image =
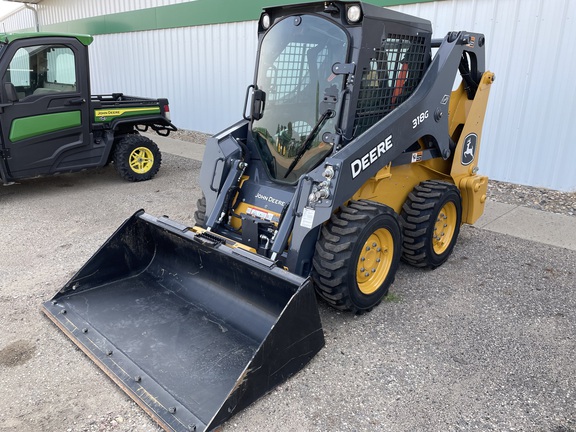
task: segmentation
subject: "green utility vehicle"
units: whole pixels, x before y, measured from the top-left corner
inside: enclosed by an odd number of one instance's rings
[[[150,179],[158,172],[161,162],[161,154],[156,144],[148,138],[140,135],[139,131],[151,129],[164,137],[176,129],[170,121],[168,100],[134,97],[116,93],[108,95],[90,95],[88,46],[94,38],[87,35],[73,35],[46,33],[0,34],[0,179],[6,185],[21,179],[53,174],[78,171],[89,168],[101,167],[113,162],[118,173],[129,181],[141,181]]]

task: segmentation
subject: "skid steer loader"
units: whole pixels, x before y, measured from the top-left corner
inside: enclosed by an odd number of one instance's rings
[[[472,224],[483,212],[488,179],[477,174],[482,127],[493,74],[485,71],[485,36],[468,32],[451,32],[441,40],[432,39],[431,22],[364,3],[328,1],[264,9],[259,22],[259,48],[254,82],[247,89],[243,120],[208,140],[200,177],[202,191],[194,228],[140,211],[127,220],[52,300],[44,304],[45,313],[125,391],[168,431],[211,430],[304,367],[325,344],[315,294],[338,309],[361,313],[375,307],[389,291],[401,258],[412,265],[431,268],[441,265],[451,254],[462,223]],[[458,72],[462,83],[453,91]]]

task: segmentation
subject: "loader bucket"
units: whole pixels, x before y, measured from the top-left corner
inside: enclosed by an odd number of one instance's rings
[[[140,211],[125,222],[66,285],[42,308],[48,317],[128,394],[167,431],[198,431],[211,430],[304,367],[324,345],[324,337],[311,280],[296,276],[278,267],[270,260],[219,242],[215,236],[198,235],[166,218],[156,218]]]

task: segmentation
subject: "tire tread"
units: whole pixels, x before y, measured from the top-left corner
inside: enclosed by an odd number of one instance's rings
[[[367,223],[375,217],[381,214],[390,214],[397,217],[394,211],[389,207],[367,201],[353,201],[339,209],[323,227],[316,248],[316,252],[313,259],[313,268],[312,275],[318,295],[333,307],[340,310],[351,311],[359,314],[372,309],[376,304],[380,303],[381,299],[368,307],[359,307],[352,299],[347,285],[349,265],[355,244]],[[394,274],[398,265],[398,261],[391,266],[392,275],[386,284],[390,286],[394,279]],[[382,295],[386,295],[388,287]]]
[[[403,205],[400,219],[403,229],[402,260],[415,267],[422,267],[435,268],[442,264],[451,253],[459,232],[459,222],[451,245],[443,256],[435,255],[430,244],[432,240],[429,230],[433,228],[435,218],[434,211],[439,201],[456,192],[459,202],[457,207],[461,213],[461,203],[460,192],[456,186],[447,182],[436,180],[428,180],[421,183],[410,192],[406,201]]]

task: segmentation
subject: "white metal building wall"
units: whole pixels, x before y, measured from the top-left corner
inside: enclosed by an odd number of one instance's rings
[[[487,41],[487,68],[496,73],[484,129],[480,171],[495,179],[568,191],[576,191],[576,171],[571,160],[571,125],[576,115],[576,89],[571,76],[576,68],[576,48],[568,32],[576,16],[576,0],[442,0],[391,8],[431,20],[437,37],[442,37],[450,30],[467,30],[485,33]],[[173,119],[176,125],[182,128],[214,133],[240,119],[246,86],[252,81],[256,46],[256,22],[224,24],[97,36],[90,48],[92,84],[95,93],[118,91],[152,97],[166,96],[170,99]],[[186,0],[131,0],[123,2],[104,2],[100,0],[44,0],[41,4],[46,10],[40,12],[40,24],[182,2]]]
[[[40,26],[75,20],[136,10],[187,2],[192,0],[124,0],[120,1],[96,0],[44,0],[37,5]],[[28,28],[33,28],[35,24],[33,12],[28,9],[23,8],[2,20],[1,32],[10,32]]]
[[[257,23],[252,21],[236,23],[96,36],[90,48],[92,89],[94,93],[122,92],[133,95],[152,97],[168,97],[174,124],[181,128],[210,133],[215,133],[240,120],[247,85],[252,82],[257,43]]]
[[[119,1],[101,0],[45,0],[38,5],[41,18],[40,22],[44,24],[50,24],[75,20],[103,15],[118,13],[167,5],[189,2],[191,0],[123,0]]]
[[[576,85],[573,77],[576,69],[576,46],[571,35],[576,17],[576,0],[447,0],[394,7],[393,9],[432,20],[436,37],[442,37],[450,30],[464,30],[481,32],[486,35],[487,56],[486,67],[497,75],[492,87],[489,106],[484,127],[479,169],[494,179],[567,191],[576,191],[576,170],[574,160],[574,144],[571,138],[576,116]]]
[[[15,11],[3,18],[0,25],[0,31],[6,33],[13,32],[21,29],[34,28],[35,24],[34,16],[34,12],[29,9],[22,8]]]

